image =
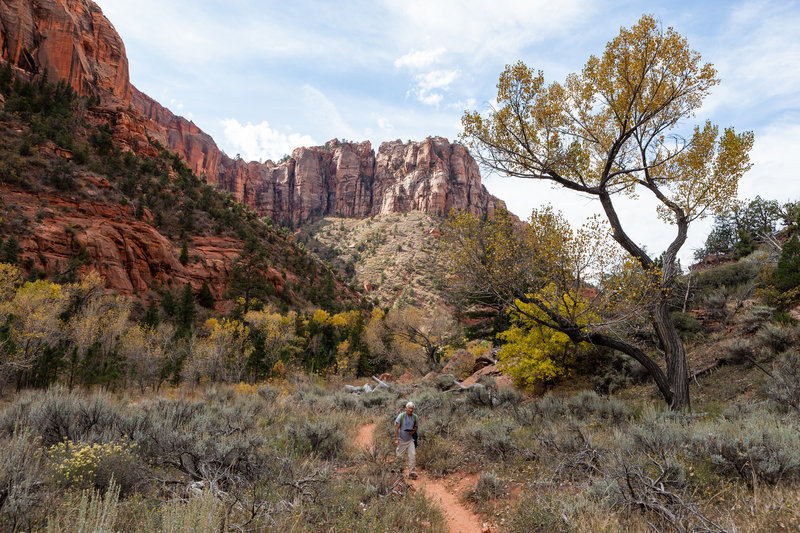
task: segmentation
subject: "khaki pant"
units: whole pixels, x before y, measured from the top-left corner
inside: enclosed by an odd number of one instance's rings
[[[399,459],[407,450],[408,456],[408,467],[409,473],[415,473],[416,459],[415,445],[413,440],[405,441],[400,440],[396,450],[396,455]]]

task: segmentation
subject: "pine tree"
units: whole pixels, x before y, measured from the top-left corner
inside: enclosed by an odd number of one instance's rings
[[[2,262],[14,265],[18,264],[20,250],[17,238],[15,235],[11,235],[2,247]]]
[[[796,235],[783,245],[781,256],[773,273],[773,281],[777,289],[784,292],[788,291],[800,286],[800,241]]]
[[[176,310],[176,304],[172,292],[169,290],[167,290],[162,299],[161,305],[163,309],[167,316],[171,317],[175,316]]]
[[[187,283],[182,293],[181,298],[176,310],[176,317],[178,324],[179,331],[183,333],[188,333],[190,330],[196,318],[195,299],[191,284]]]
[[[155,300],[150,300],[149,305],[143,317],[141,322],[143,327],[156,328],[160,324],[161,320],[157,305]]]
[[[198,296],[198,304],[205,308],[209,309],[213,309],[215,301],[214,297],[207,282],[204,281]]]
[[[180,263],[184,266],[188,265],[189,258],[187,241],[184,241],[181,248],[179,258]]]

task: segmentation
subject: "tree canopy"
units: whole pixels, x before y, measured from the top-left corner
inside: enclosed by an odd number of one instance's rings
[[[737,134],[732,128],[720,129],[709,122],[695,126],[687,139],[680,135],[684,119],[691,118],[718,80],[714,66],[702,63],[700,54],[690,48],[686,40],[671,28],[664,29],[653,16],[645,15],[631,28],[622,28],[600,56],[591,56],[580,73],[568,75],[564,82],[546,84],[544,75],[521,62],[507,66],[499,78],[497,104],[486,113],[466,112],[463,118],[463,138],[486,168],[514,177],[541,179],[598,199],[616,242],[641,268],[659,295],[650,308],[652,324],[667,363],[667,387],[661,389],[666,401],[675,408],[689,407],[688,378],[684,347],[668,315],[667,299],[674,282],[677,253],[685,242],[690,222],[724,210],[735,200],[739,178],[750,168],[749,153],[753,143],[752,132]],[[663,268],[658,268],[646,249],[631,238],[618,217],[619,196],[634,198],[648,194],[658,203],[657,216],[676,226],[676,234],[663,255]]]

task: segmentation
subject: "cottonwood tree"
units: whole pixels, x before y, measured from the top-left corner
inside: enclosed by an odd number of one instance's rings
[[[426,313],[419,309],[413,307],[393,308],[385,316],[385,324],[388,331],[394,338],[396,342],[407,343],[421,348],[424,354],[424,359],[428,369],[436,370],[440,368],[442,350],[447,345],[460,338],[460,330],[448,310],[437,306]]]
[[[689,409],[689,382],[685,348],[669,315],[668,298],[676,279],[675,260],[686,239],[688,227],[696,219],[722,211],[735,199],[739,179],[750,167],[748,154],[753,144],[753,133],[736,134],[731,127],[722,132],[709,122],[696,126],[688,140],[678,136],[682,120],[692,117],[718,79],[712,64],[702,64],[700,54],[690,48],[686,40],[671,28],[663,29],[653,16],[645,15],[632,28],[622,28],[618,36],[608,43],[603,55],[590,57],[581,72],[569,75],[563,83],[545,84],[544,75],[519,62],[504,69],[498,84],[497,105],[484,114],[468,111],[462,119],[464,130],[463,138],[486,168],[511,176],[546,180],[568,189],[598,199],[618,245],[640,265],[659,294],[649,311],[651,323],[666,362],[666,387],[659,386],[668,404],[675,409]],[[658,269],[646,249],[631,238],[618,215],[619,197],[634,198],[646,194],[658,203],[657,215],[675,226],[675,236],[663,255],[663,269]],[[593,338],[589,330],[566,323],[559,327],[576,342],[589,341],[624,351],[633,346],[618,339]],[[642,352],[637,358],[641,363],[654,361]]]

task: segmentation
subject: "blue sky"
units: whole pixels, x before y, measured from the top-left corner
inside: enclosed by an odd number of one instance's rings
[[[276,160],[299,145],[321,144],[330,139],[370,140],[376,148],[380,142],[393,139],[418,140],[434,134],[457,139],[463,109],[484,109],[496,94],[495,84],[503,66],[521,59],[555,81],[581,69],[589,54],[598,54],[621,27],[633,25],[644,12],[655,14],[665,26],[673,26],[718,70],[721,81],[698,114],[695,121],[710,119],[717,124],[755,132],[756,143],[751,156],[755,166],[740,183],[740,196],[800,200],[800,173],[795,160],[800,147],[800,7],[796,2],[746,1],[742,2],[550,0],[471,0],[341,1],[336,2],[228,0],[96,0],[125,41],[133,84],[175,112],[193,120],[230,155],[240,154],[248,160]],[[506,201],[512,211],[525,219],[533,207],[550,202],[576,224],[597,207],[590,201],[536,182],[484,176],[488,190]],[[663,248],[672,232],[658,224],[650,204],[626,203],[624,222],[636,227],[633,236],[653,251]],[[703,243],[709,223],[693,228],[683,256],[687,261],[693,248]]]

